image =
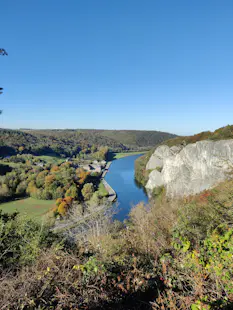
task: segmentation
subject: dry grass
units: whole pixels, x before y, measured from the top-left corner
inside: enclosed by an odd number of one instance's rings
[[[33,265],[24,267],[15,274],[5,271],[1,273],[0,290],[0,309],[59,309],[165,309],[189,309],[195,306],[200,307],[195,309],[222,309],[233,301],[231,274],[232,260],[227,258],[231,253],[232,238],[226,239],[224,235],[214,230],[221,222],[227,227],[224,233],[228,233],[232,226],[232,196],[233,181],[228,181],[221,184],[213,190],[204,192],[194,197],[189,197],[182,200],[168,200],[163,193],[154,204],[148,205],[140,204],[131,210],[129,220],[126,225],[116,223],[111,225],[107,219],[100,215],[91,217],[86,224],[86,233],[80,236],[80,230],[77,230],[78,247],[74,250],[69,249],[69,253],[64,250],[52,248],[41,251],[39,257]],[[174,247],[175,237],[181,248]],[[191,241],[189,246],[184,249],[187,240]],[[226,300],[225,304],[221,306],[222,300]],[[178,231],[179,237],[174,236]]]

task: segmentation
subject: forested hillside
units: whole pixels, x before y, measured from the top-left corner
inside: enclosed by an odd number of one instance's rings
[[[191,136],[183,136],[177,137],[173,139],[170,139],[163,143],[169,146],[172,146],[182,144],[186,144],[193,143],[204,140],[211,140],[215,141],[227,139],[233,139],[233,125],[227,125],[227,126],[219,128],[213,132],[209,131],[202,132],[198,134]]]
[[[54,154],[67,156],[71,156],[76,154],[82,150],[86,151],[88,149],[92,147],[98,148],[102,146],[107,146],[112,151],[122,151],[147,149],[151,146],[156,145],[174,136],[172,134],[154,131],[119,131],[97,130],[30,130],[28,129],[20,130],[0,129],[0,156],[16,154],[18,151],[40,155],[49,154]]]
[[[40,155],[54,154],[59,155],[70,156],[74,155],[78,153],[82,150],[86,152],[88,148],[94,147],[98,148],[102,146],[108,146],[111,150],[118,151],[127,150],[127,147],[122,144],[117,142],[112,139],[106,137],[73,131],[27,131],[27,132],[18,130],[0,129],[0,156],[5,155],[9,155],[17,153],[18,151]]]
[[[89,132],[113,139],[119,143],[123,143],[125,145],[132,147],[150,147],[160,143],[164,141],[165,140],[170,139],[176,137],[176,135],[164,132],[156,131],[150,131],[130,130],[82,130],[82,132]]]

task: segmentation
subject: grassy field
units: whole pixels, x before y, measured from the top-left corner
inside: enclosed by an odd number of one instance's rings
[[[133,152],[117,153],[113,153],[113,159],[118,159],[128,156],[136,155],[140,154],[144,154],[147,152],[145,151],[140,151],[142,152],[138,151],[140,152]]]
[[[99,189],[98,190],[99,194],[103,197],[107,197],[109,194],[105,187],[103,183],[101,182],[99,185]]]
[[[50,164],[60,164],[65,161],[65,159],[60,157],[52,156],[48,156],[44,155],[42,156],[37,156],[37,158],[41,158],[40,159],[45,161]]]
[[[5,165],[7,165],[13,168],[18,167],[19,167],[21,163],[7,162],[6,162],[2,160],[0,160],[0,164]]]
[[[31,198],[24,198],[26,199],[21,199],[5,203],[0,204],[0,209],[2,209],[4,213],[5,212],[12,213],[16,211],[20,212],[22,214],[27,215],[27,216],[40,222],[41,221],[47,217],[48,213],[48,211],[52,209],[55,205],[55,201],[53,200],[39,200]]]

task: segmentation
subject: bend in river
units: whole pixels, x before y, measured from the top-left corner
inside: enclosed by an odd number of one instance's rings
[[[109,169],[109,172],[106,174],[105,179],[114,190],[116,191],[117,195],[118,212],[115,216],[115,219],[122,221],[127,218],[131,208],[138,203],[142,201],[148,204],[148,198],[143,188],[137,185],[134,176],[134,163],[137,158],[142,155],[133,155],[118,159],[113,161]]]

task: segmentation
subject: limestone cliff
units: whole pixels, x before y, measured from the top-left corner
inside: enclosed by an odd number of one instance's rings
[[[165,186],[168,196],[186,196],[198,193],[204,190],[212,187],[231,176],[231,172],[233,168],[233,140],[222,140],[215,142],[206,140],[184,146],[174,146],[170,148],[164,145],[160,146],[157,148],[147,164],[147,170],[155,169],[149,174],[149,179],[146,185],[147,190],[150,191],[159,186]]]

